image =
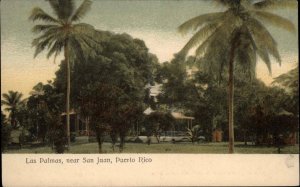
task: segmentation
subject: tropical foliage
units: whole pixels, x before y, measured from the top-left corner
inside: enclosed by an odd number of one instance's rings
[[[299,113],[299,71],[299,67],[296,67],[288,72],[277,77],[275,79],[273,83],[274,85],[279,84],[279,86],[283,87],[288,92],[289,96],[290,97],[285,100],[286,106],[287,108],[296,115]]]
[[[274,8],[279,7],[297,7],[297,2],[288,0],[284,2],[280,1],[267,0],[259,1],[237,0],[215,0],[214,2],[226,7],[227,11],[201,15],[191,19],[180,25],[178,29],[181,33],[185,34],[191,31],[196,31],[193,36],[183,48],[180,53],[185,56],[194,47],[196,47],[195,56],[205,58],[202,68],[214,75],[217,79],[222,79],[223,69],[228,70],[228,106],[229,138],[229,152],[233,154],[234,131],[233,118],[234,114],[233,109],[233,104],[234,70],[245,72],[249,78],[255,77],[256,63],[257,55],[261,58],[271,73],[271,65],[270,56],[273,56],[281,64],[281,59],[277,47],[277,43],[263,23],[271,24],[274,26],[282,28],[295,33],[295,27],[289,20],[267,11],[270,7]]]
[[[109,32],[98,31],[95,37],[101,46],[101,51],[96,51],[97,57],[90,56],[85,63],[80,63],[75,61],[72,71],[72,93],[71,97],[75,107],[79,112],[89,119],[91,127],[96,132],[99,145],[99,150],[101,151],[102,138],[105,133],[116,134],[119,136],[121,141],[120,150],[123,148],[125,137],[128,132],[129,128],[138,123],[137,121],[142,117],[143,110],[145,109],[144,98],[148,95],[145,86],[149,83],[153,82],[156,69],[158,65],[157,59],[155,55],[149,53],[145,44],[142,40],[134,39],[130,36],[126,34],[113,34]],[[59,90],[64,90],[65,71],[66,65],[62,63],[54,83]]]
[[[6,121],[6,117],[2,111],[1,109],[1,152],[4,152],[7,148],[7,146],[9,142],[10,138],[11,126],[8,125]]]
[[[60,123],[56,121],[60,119],[60,114],[64,111],[62,110],[63,102],[63,94],[58,92],[50,80],[47,84],[39,83],[33,87],[31,94],[28,99],[27,105],[28,115],[27,119],[31,120],[30,121],[27,127],[36,140],[40,140],[44,143],[46,138],[52,141],[52,134],[56,129],[59,124]]]
[[[53,12],[53,16],[38,7],[33,9],[29,19],[37,24],[31,29],[37,36],[32,43],[35,48],[34,58],[43,51],[47,51],[47,58],[56,57],[63,54],[64,58],[61,62],[54,81],[49,81],[45,84],[40,82],[33,87],[28,98],[24,101],[22,93],[11,91],[2,95],[1,103],[8,114],[8,119],[1,110],[2,142],[2,152],[7,146],[11,136],[11,131],[18,127],[26,143],[30,141],[32,146],[49,144],[56,153],[63,153],[70,142],[70,131],[81,129],[87,132],[90,141],[95,137],[97,141],[99,153],[105,152],[103,142],[108,141],[112,142],[112,149],[118,144],[120,153],[124,148],[126,136],[133,136],[127,139],[142,143],[147,138],[150,145],[150,136],[155,136],[159,144],[160,137],[164,132],[178,128],[187,132],[179,132],[194,143],[204,136],[210,142],[214,128],[225,132],[222,140],[229,141],[229,153],[233,152],[234,139],[247,143],[251,141],[254,145],[275,145],[281,136],[287,139],[298,131],[298,102],[299,98],[298,85],[298,67],[276,78],[272,85],[267,86],[255,76],[257,59],[261,58],[271,72],[271,59],[274,58],[280,64],[281,60],[276,41],[267,29],[267,24],[294,32],[296,27],[287,19],[279,16],[270,11],[279,8],[297,8],[297,1],[289,0],[280,1],[274,0],[212,0],[216,4],[224,8],[223,12],[204,14],[191,19],[182,24],[178,29],[182,34],[187,34],[191,31],[193,35],[183,48],[170,61],[159,64],[156,56],[150,53],[144,41],[133,37],[125,33],[118,34],[107,31],[95,30],[93,26],[79,21],[89,12],[92,2],[88,0],[83,0],[78,8],[75,0],[47,0]],[[185,122],[175,120],[171,112],[180,112],[188,116],[195,116],[186,129]],[[70,107],[79,121],[70,128]],[[159,95],[153,94],[153,87],[159,87]],[[228,97],[224,97],[226,93],[227,88]],[[147,114],[146,109],[152,111]]]
[[[159,111],[156,111],[149,114],[149,115],[144,118],[146,118],[145,121],[144,121],[148,137],[152,136],[153,134],[156,138],[158,143],[160,142],[160,136],[166,131],[170,130],[174,127],[175,119],[171,114],[172,113],[168,113]]]

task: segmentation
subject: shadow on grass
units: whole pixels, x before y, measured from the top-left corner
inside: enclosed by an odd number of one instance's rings
[[[249,145],[241,144],[236,144],[235,147],[244,148],[272,148],[273,147],[274,148],[276,146],[266,145],[251,145],[247,144]]]

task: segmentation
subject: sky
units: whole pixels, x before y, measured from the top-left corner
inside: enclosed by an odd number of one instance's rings
[[[221,11],[222,9],[214,5],[208,0],[102,0],[93,0],[92,9],[82,21],[90,24],[99,30],[108,30],[117,33],[127,33],[136,38],[144,40],[150,52],[156,55],[160,62],[170,61],[175,53],[181,49],[192,35],[183,36],[177,32],[177,27],[185,21],[198,15],[213,12]],[[35,36],[30,29],[35,25],[28,19],[31,10],[38,5],[47,12],[52,13],[52,12],[47,2],[40,0],[1,0],[1,94],[11,90],[22,92],[27,97],[33,86],[40,82],[46,82],[53,79],[58,68],[59,63],[62,57],[58,58],[54,64],[53,59],[47,59],[45,53],[41,53],[37,58],[33,59],[34,49],[30,45]],[[267,67],[258,59],[257,72],[257,76],[267,84],[272,83],[272,78],[284,73],[297,66],[298,60],[298,30],[295,34],[291,34],[283,30],[266,25],[278,43],[279,52],[282,58],[282,65],[280,66],[274,62],[272,68],[272,76],[269,76]],[[289,19],[295,24],[298,29],[298,11],[289,9],[274,12]],[[77,0],[77,6],[81,1]]]

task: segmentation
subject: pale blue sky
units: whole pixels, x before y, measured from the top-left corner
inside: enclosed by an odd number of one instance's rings
[[[206,0],[160,0],[101,0],[94,0],[90,13],[81,21],[91,24],[96,28],[100,30],[107,30],[119,33],[125,32],[133,36],[144,40],[146,44],[152,53],[156,54],[161,62],[167,61],[171,59],[174,53],[178,52],[182,46],[186,43],[190,36],[183,37],[176,32],[176,28],[182,23],[192,17],[202,14],[210,12],[220,11],[221,9],[212,5],[210,1]],[[31,42],[34,37],[30,30],[34,24],[27,19],[33,7],[38,6],[51,13],[47,2],[39,0],[1,0],[1,61],[1,93],[11,90],[15,90],[20,91],[27,95],[35,84],[40,81],[45,82],[50,79],[54,78],[54,74],[58,67],[58,63],[54,64],[53,59],[47,60],[44,53],[37,58],[33,59],[34,50],[31,46]],[[273,65],[273,77],[287,71],[296,65],[298,53],[298,34],[291,34],[280,29],[276,29],[272,27],[268,27],[278,43],[280,52],[283,60],[283,64],[281,68],[277,65]],[[292,21],[298,28],[298,17],[297,10],[283,10],[276,12]],[[266,67],[262,63],[258,63],[258,76],[268,83],[272,81],[272,77],[268,76]]]

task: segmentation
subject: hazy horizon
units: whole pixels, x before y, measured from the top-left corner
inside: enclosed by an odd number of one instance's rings
[[[209,1],[160,1],[156,0],[142,1],[129,0],[125,1],[116,0],[110,1],[103,0],[101,1],[93,1],[92,9],[82,21],[93,25],[96,29],[111,31],[117,33],[129,33],[132,37],[144,40],[150,52],[156,55],[160,62],[170,61],[175,53],[181,49],[192,35],[182,36],[177,33],[177,27],[185,21],[195,16],[206,13],[220,11],[221,9],[212,5]],[[54,78],[61,57],[57,59],[56,64],[53,63],[53,58],[47,60],[44,52],[35,59],[33,59],[34,50],[31,46],[31,42],[36,36],[30,31],[34,24],[28,20],[31,9],[37,6],[52,14],[48,2],[36,0],[21,1],[15,0],[1,1],[1,94],[11,90],[22,92],[27,97],[33,86],[40,82],[45,82]],[[292,34],[280,29],[269,26],[267,27],[278,43],[279,52],[282,57],[282,66],[272,63],[273,77],[277,76],[288,71],[298,65],[298,10],[282,10],[275,12],[293,21],[297,29],[296,34]],[[272,77],[270,77],[266,66],[259,60],[257,67],[257,77],[261,79],[268,85],[272,81]],[[78,6],[81,1],[77,1]]]

